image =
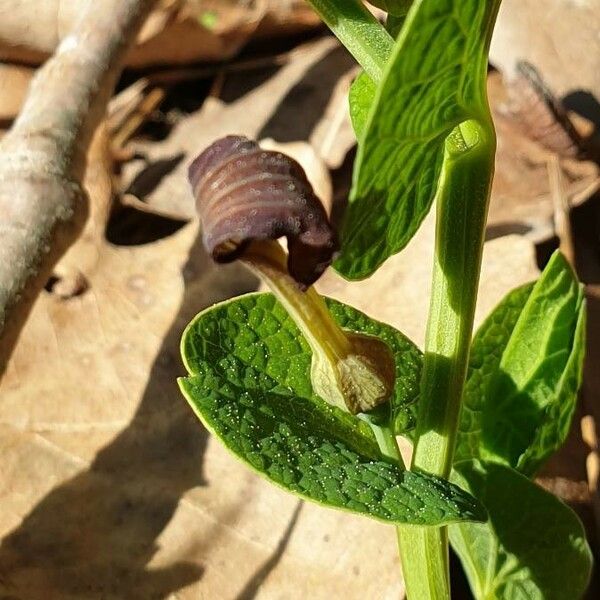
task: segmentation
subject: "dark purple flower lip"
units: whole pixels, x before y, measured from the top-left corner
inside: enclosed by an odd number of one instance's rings
[[[338,249],[338,240],[320,200],[316,197],[303,169],[295,160],[280,152],[262,150],[257,143],[245,137],[232,135],[219,139],[201,153],[189,166],[189,177],[203,229],[203,244],[216,262],[229,262],[241,257],[251,241],[275,240],[286,236],[288,244],[288,272],[303,288],[314,283],[331,263]]]

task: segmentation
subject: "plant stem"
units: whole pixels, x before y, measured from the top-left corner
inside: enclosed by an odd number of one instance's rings
[[[423,600],[449,598],[448,580],[446,575],[448,571],[445,529],[408,526],[398,526],[396,529],[398,540],[399,555],[401,560],[403,577],[407,594],[410,600]],[[396,440],[389,426],[383,426],[377,425],[377,419],[371,419],[369,415],[360,415],[371,427],[383,456],[393,460],[400,468],[406,469]],[[438,533],[442,532],[441,536],[433,536],[428,540],[430,532]]]
[[[398,526],[396,530],[403,577],[408,600],[445,600],[450,598],[447,532],[445,528],[435,528]]]
[[[432,291],[426,341],[416,440],[412,463],[413,467],[445,478],[449,477],[452,466],[459,414],[472,334],[490,189],[494,168],[495,136],[491,127],[484,127],[475,121],[467,121],[455,129],[446,141],[446,155],[437,198],[436,242]]]
[[[399,554],[401,559],[403,577],[407,593],[410,600],[416,599],[421,600],[449,598],[447,574],[448,570],[446,546],[447,540],[445,529],[408,526],[398,526],[396,530],[398,539]],[[406,469],[396,440],[389,426],[378,426],[376,420],[370,419],[368,415],[360,415],[371,427],[383,456],[393,460],[400,468]],[[442,532],[441,536],[431,536],[431,541],[428,540],[431,532],[435,534]]]
[[[365,413],[359,416],[369,424],[378,444],[380,450],[383,456],[393,461],[403,470],[406,468],[395,437],[389,425],[377,425],[378,420]],[[400,532],[401,528],[397,526],[398,546],[402,564],[404,565],[404,560],[402,557],[402,546],[400,542]],[[407,577],[404,573],[404,566],[403,568],[403,578],[405,582],[405,586],[408,592],[408,584],[406,584]],[[422,564],[429,565],[429,562],[425,556]],[[421,528],[417,531],[427,531]],[[419,547],[425,547],[425,545],[419,545]],[[430,571],[426,569],[426,575]],[[435,572],[440,572],[436,568]],[[416,531],[418,529],[412,528]]]
[[[397,466],[403,470],[406,468],[398,446],[397,441],[389,425],[389,416],[386,420],[386,425],[378,423],[379,419],[369,414],[361,414],[359,417],[368,423],[375,437],[380,450],[383,456],[393,461]]]
[[[368,10],[360,0],[308,0],[318,14],[376,84],[381,81],[386,63],[392,51],[394,40],[385,29]]]
[[[423,471],[445,478],[450,477],[463,389],[466,374],[480,271],[485,226],[494,164],[495,136],[491,123],[482,125],[474,121],[467,121],[456,128],[446,141],[444,165],[436,198],[437,206],[436,243],[431,302],[427,331],[416,440],[411,469]],[[447,533],[445,528],[420,528],[398,527],[398,534],[405,581],[410,600],[442,600],[450,597],[448,569]]]

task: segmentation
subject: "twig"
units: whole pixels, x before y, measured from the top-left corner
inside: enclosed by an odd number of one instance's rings
[[[113,96],[109,102],[107,108],[107,123],[109,132],[113,132],[119,129],[129,116],[137,107],[142,100],[147,87],[150,85],[146,78],[142,78],[137,80],[129,86]]]
[[[153,5],[155,0],[97,0],[88,4],[74,30],[62,41],[55,54],[39,71],[33,80],[24,106],[12,129],[0,143],[0,375],[4,372],[8,358],[35,298],[49,276],[55,263],[81,231],[88,211],[86,195],[81,184],[84,172],[86,153],[95,129],[102,117],[119,73],[121,61],[145,17]]]
[[[562,172],[559,157],[555,155],[548,160],[547,165],[549,180],[550,191],[554,210],[554,217],[556,233],[560,241],[560,248],[563,253],[571,265],[575,266],[575,252],[570,219],[570,201],[564,189]]]
[[[149,73],[115,95],[110,101],[108,107],[109,127],[111,131],[119,128],[132,112],[136,111],[139,105],[143,100],[146,89],[152,86],[166,87],[187,81],[218,76],[223,73],[245,72],[270,67],[282,66],[288,63],[290,59],[291,51],[287,51],[282,53],[268,56],[198,67],[171,69],[167,71],[161,70]]]
[[[570,197],[570,206],[577,206],[590,198],[600,190],[600,177],[596,177],[588,184],[582,189],[573,193]]]
[[[114,149],[118,151],[123,149],[129,140],[135,133],[145,122],[149,116],[153,113],[163,100],[165,96],[165,90],[159,87],[155,87],[148,92],[142,99],[136,108],[121,125],[114,135],[112,145]]]
[[[208,78],[216,75],[222,72],[227,73],[251,71],[276,66],[283,66],[289,62],[292,51],[288,51],[277,54],[241,60],[234,61],[201,67],[183,68],[157,71],[147,76],[149,83],[160,85],[174,84],[190,80]]]

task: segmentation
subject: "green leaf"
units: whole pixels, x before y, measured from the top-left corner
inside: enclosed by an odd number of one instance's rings
[[[369,110],[376,92],[376,85],[366,73],[362,72],[357,77],[351,85],[349,93],[349,103],[351,120],[356,136],[360,140],[368,119]]]
[[[495,369],[487,371],[487,389],[482,390],[481,441],[480,453],[482,458],[508,464],[527,475],[534,474],[548,456],[561,446],[568,434],[582,376],[585,334],[585,301],[583,291],[570,267],[562,255],[557,252],[552,258],[529,296],[502,352],[501,360]]]
[[[369,276],[390,256],[403,248],[415,233],[430,207],[435,193],[443,159],[445,138],[460,122],[475,118],[492,133],[485,88],[488,45],[499,1],[463,0],[416,0],[408,14],[385,70],[383,78],[370,108],[365,130],[361,137],[355,167],[353,187],[342,233],[342,252],[335,264],[336,269],[347,278],[358,279]]]
[[[236,456],[270,481],[298,495],[331,507],[348,510],[388,522],[427,525],[436,525],[470,519],[481,520],[486,516],[472,497],[445,481],[428,475],[404,471],[383,458],[370,428],[357,418],[328,405],[313,393],[310,381],[310,350],[293,321],[271,294],[251,294],[215,306],[199,314],[186,329],[182,341],[182,354],[189,376],[180,380],[180,387],[196,413],[208,429]],[[344,327],[368,334],[377,334],[388,343],[396,358],[398,366],[396,392],[402,402],[415,397],[421,355],[410,341],[390,327],[372,320],[349,306],[330,300],[328,304],[335,319]]]
[[[450,542],[460,558],[469,580],[474,596],[479,599],[518,600],[575,600],[582,597],[589,580],[592,563],[591,551],[586,541],[583,526],[574,512],[552,495],[509,467],[497,464],[469,461],[456,464],[452,479],[480,499],[488,510],[489,520],[486,524],[460,524],[449,527]]]
[[[530,283],[509,292],[481,325],[475,336],[471,347],[467,379],[464,390],[455,456],[455,462],[476,458],[480,458],[482,409],[488,401],[491,385],[497,375],[503,352],[535,284]]]

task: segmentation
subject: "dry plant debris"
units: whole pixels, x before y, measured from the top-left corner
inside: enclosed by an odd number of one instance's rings
[[[234,0],[160,0],[141,31],[135,46],[128,55],[127,65],[138,68],[154,65],[172,65],[203,61],[219,61],[230,59],[251,39],[267,39],[299,34],[320,26],[320,20],[302,0],[253,0],[241,2]],[[0,61],[40,65],[54,50],[75,24],[85,3],[48,0],[36,3],[35,19],[31,18],[33,5],[31,0],[0,0]]]

